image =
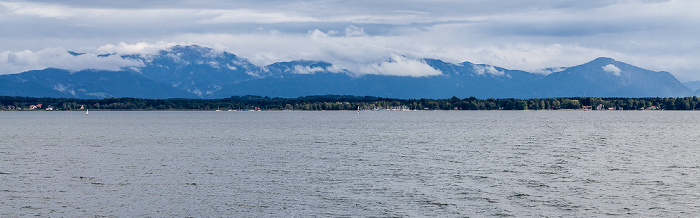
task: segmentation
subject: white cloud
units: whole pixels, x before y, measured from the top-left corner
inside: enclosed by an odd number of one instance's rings
[[[443,73],[441,71],[433,68],[427,64],[423,61],[414,59],[410,59],[403,56],[397,55],[392,55],[390,60],[375,64],[369,65],[362,73],[369,74],[389,75],[398,76],[423,77],[431,76],[440,75]]]
[[[110,70],[114,71],[129,67],[135,67],[144,66],[141,61],[126,59],[116,56],[100,57],[95,54],[84,54],[76,56],[69,54],[68,51],[62,48],[49,48],[34,52],[29,50],[19,51],[6,51],[0,52],[0,74],[10,74],[19,73],[31,70],[40,70],[51,67],[76,71],[87,69]]]
[[[608,64],[608,65],[602,67],[605,72],[611,73],[617,76],[620,76],[622,71],[621,70],[621,69],[616,66],[612,64]]]
[[[505,72],[497,70],[495,67],[488,65],[474,65],[473,67],[476,72],[478,75],[489,74],[497,76],[503,76]]]
[[[532,71],[532,73],[547,75],[553,73],[555,73],[563,71],[567,69],[566,67],[556,67],[554,68],[550,68],[540,69]]]
[[[541,72],[545,68],[555,68],[575,66],[592,60],[598,57],[621,57],[622,54],[615,52],[606,50],[584,47],[572,44],[552,44],[519,43],[515,44],[504,44],[497,46],[479,46],[472,49],[456,49],[448,48],[443,51],[436,52],[444,57],[450,57],[457,60],[465,60],[476,63],[481,63],[501,67],[508,69],[521,70],[532,72]]]
[[[347,27],[346,26],[345,33],[347,37],[355,37],[366,36],[366,34],[363,28],[358,27],[351,25]]]
[[[332,35],[328,34],[333,32],[325,33],[317,29],[313,29],[313,30],[308,31],[307,35],[311,38],[315,39],[319,39],[326,38]]]
[[[313,74],[317,72],[321,72],[325,70],[321,67],[313,67],[296,65],[295,64],[293,73],[298,74]]]
[[[162,50],[168,50],[174,46],[179,45],[191,45],[191,43],[185,43],[165,42],[161,41],[153,44],[144,42],[140,42],[133,44],[128,44],[124,42],[121,42],[116,45],[109,44],[98,47],[97,51],[103,54],[109,54],[116,53],[122,55],[142,54],[145,55],[154,54],[158,54]]]

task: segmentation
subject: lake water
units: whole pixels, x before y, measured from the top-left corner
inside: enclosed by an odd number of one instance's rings
[[[92,111],[88,117],[82,112],[0,112],[0,216],[83,217],[236,217],[387,216],[412,217],[557,216],[690,217],[700,215],[700,112],[658,111],[499,111],[338,112],[116,112]]]

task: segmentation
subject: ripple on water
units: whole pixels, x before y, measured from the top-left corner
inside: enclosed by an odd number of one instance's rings
[[[6,122],[0,122],[0,181],[0,217],[31,216],[157,216],[231,216],[235,217],[356,216],[432,216],[436,217],[529,216],[686,216],[700,213],[700,194],[697,190],[700,167],[695,162],[700,156],[697,140],[700,114],[679,112],[583,112],[579,111],[513,112],[497,111],[396,113],[302,112],[220,113],[196,112],[96,112],[88,117],[72,112],[40,113],[3,113]],[[53,128],[42,128],[32,123],[43,123]]]

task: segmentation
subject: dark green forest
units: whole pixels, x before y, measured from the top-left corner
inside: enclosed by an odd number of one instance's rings
[[[659,98],[603,98],[589,97],[530,99],[478,99],[474,97],[464,98],[453,97],[446,99],[398,99],[363,96],[324,95],[322,96],[310,96],[294,98],[278,98],[255,96],[237,96],[221,99],[149,99],[127,98],[84,99],[62,98],[43,98],[0,96],[0,110],[61,110],[65,111],[76,110],[222,110],[357,110],[358,106],[362,110],[550,110],[573,109],[600,110],[695,110],[700,109],[700,101],[697,97]]]

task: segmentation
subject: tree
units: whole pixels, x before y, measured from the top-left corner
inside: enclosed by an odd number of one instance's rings
[[[513,109],[518,110],[527,110],[527,105],[526,101],[521,100],[517,100],[515,104],[515,108]]]
[[[568,109],[580,109],[581,107],[581,105],[579,101],[578,100],[564,99],[563,98],[563,103],[561,104],[561,108]]]
[[[557,110],[561,108],[561,103],[559,101],[555,99],[555,100],[552,101],[551,109],[552,107],[552,109]]]

